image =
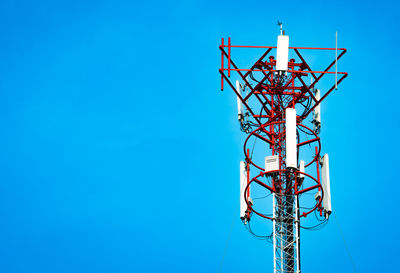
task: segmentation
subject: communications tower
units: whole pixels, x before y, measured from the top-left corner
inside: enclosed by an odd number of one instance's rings
[[[335,48],[289,47],[289,37],[282,29],[282,24],[278,23],[281,29],[276,46],[253,46],[233,45],[229,37],[226,44],[223,38],[220,47],[221,53],[221,91],[226,82],[235,93],[237,98],[238,116],[241,130],[247,134],[243,149],[245,160],[240,162],[240,217],[251,233],[258,237],[264,237],[255,234],[250,227],[251,220],[256,216],[272,221],[272,231],[270,236],[263,236],[273,242],[274,273],[300,273],[300,228],[312,229],[324,225],[327,221],[331,212],[329,161],[328,153],[321,157],[321,140],[319,135],[321,128],[321,102],[348,76],[347,72],[337,72],[337,62],[346,52],[346,48],[337,48],[337,33]],[[306,61],[303,52],[312,53],[317,51],[327,54],[334,59],[322,70],[314,71]],[[232,57],[232,52],[240,49],[247,51],[258,59],[253,65],[246,67],[238,67]],[[331,87],[324,90],[316,89],[322,77],[331,74]],[[264,191],[271,202],[258,204],[254,195]],[[317,224],[312,227],[305,227],[301,224],[307,216],[313,216]],[[256,50],[264,53],[257,56]],[[257,140],[258,147],[254,149]]]

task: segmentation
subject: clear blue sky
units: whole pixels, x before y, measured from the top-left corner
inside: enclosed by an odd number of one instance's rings
[[[337,91],[323,105],[323,150],[330,153],[333,208],[337,215],[358,272],[396,272],[398,247],[398,155],[399,151],[398,84],[399,5],[396,1],[324,2],[286,1],[281,7],[278,2],[258,1],[6,1],[0,5],[0,273],[125,272],[218,272],[232,220],[236,220],[223,265],[223,272],[272,272],[272,246],[252,238],[243,227],[238,217],[238,162],[242,159],[241,144],[244,136],[238,130],[233,92],[220,92],[218,69],[221,62],[218,47],[221,37],[231,36],[235,44],[275,45],[278,32],[276,21],[282,20],[293,46],[334,46],[334,32],[339,30],[339,46],[349,49],[340,67],[350,74]],[[328,226],[320,231],[302,233],[302,272],[353,272],[334,218]]]

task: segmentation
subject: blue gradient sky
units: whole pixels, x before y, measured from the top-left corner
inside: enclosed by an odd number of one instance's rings
[[[397,235],[398,177],[398,76],[395,65],[398,61],[399,4],[395,1],[315,2],[286,1],[280,8],[278,2],[254,1],[166,1],[145,2],[122,1],[3,1],[0,6],[0,273],[109,272],[218,272],[232,220],[235,222],[223,265],[223,272],[272,272],[272,245],[251,238],[238,219],[238,162],[242,159],[241,144],[244,136],[238,130],[233,92],[220,92],[218,69],[221,62],[218,47],[221,37],[231,36],[235,44],[275,45],[278,32],[276,21],[282,20],[293,46],[334,47],[334,32],[339,30],[339,46],[349,49],[340,66],[350,74],[337,92],[328,98],[323,107],[323,149],[330,154],[331,168],[332,202],[358,272],[394,272],[399,240]],[[336,223],[334,218],[322,231],[302,232],[302,264],[304,272],[353,272]]]

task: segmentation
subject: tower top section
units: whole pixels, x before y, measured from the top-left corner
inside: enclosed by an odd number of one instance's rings
[[[337,71],[337,63],[347,51],[345,48],[307,47],[297,47],[289,46],[289,36],[285,35],[283,29],[282,34],[278,36],[278,42],[276,46],[235,45],[231,43],[231,37],[228,38],[228,44],[223,37],[219,48],[221,51],[221,67],[219,71],[221,75],[221,91],[224,90],[224,82],[228,83],[237,95],[238,94],[234,84],[230,80],[231,75],[235,72],[237,78],[243,83],[243,87],[249,90],[248,94],[244,97],[238,96],[243,104],[249,110],[251,115],[261,124],[259,117],[247,106],[247,101],[251,96],[260,95],[263,84],[276,84],[276,89],[282,91],[291,85],[295,84],[291,90],[298,92],[293,103],[296,104],[305,96],[311,97],[314,105],[311,109],[302,115],[302,119],[306,117],[349,75],[345,72]],[[305,51],[321,51],[327,54],[332,51],[333,60],[327,64],[325,69],[321,70],[313,70],[301,53]],[[232,57],[232,50],[242,49],[248,50],[249,55],[257,49],[264,49],[264,52],[252,66],[248,67],[239,67]],[[317,99],[312,92],[325,74],[337,77],[332,77],[333,81],[332,87],[325,92],[321,93],[321,98]],[[256,85],[250,83],[247,77],[255,77],[255,75],[260,75]],[[282,28],[282,24],[280,21],[278,25]],[[276,55],[271,53],[276,49]],[[332,71],[335,66],[336,71]],[[296,58],[290,58],[291,55]]]

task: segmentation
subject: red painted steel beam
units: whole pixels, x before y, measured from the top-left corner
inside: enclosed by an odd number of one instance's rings
[[[327,72],[341,57],[345,54],[347,50],[345,48],[344,51],[337,57],[338,58],[334,60],[324,71]],[[321,79],[324,74],[321,74],[309,87],[311,90],[317,82]],[[337,74],[345,74],[345,75],[348,73],[342,72],[337,72]],[[336,74],[336,72],[331,72],[331,74]]]
[[[302,90],[303,86],[288,86],[285,88],[281,87],[277,86],[279,87],[274,88],[279,90],[279,89],[283,90],[287,89],[288,90]],[[261,91],[256,91],[255,94],[260,93],[267,94],[271,94],[271,92]],[[261,85],[262,88],[266,89],[270,89],[270,87],[266,85]],[[294,94],[292,93],[286,92],[282,92],[282,94]]]
[[[235,69],[230,69],[233,70],[238,71],[239,74],[242,78],[246,84],[251,90],[251,91],[243,100],[241,96],[239,96],[242,101],[247,101],[248,98],[254,93],[255,89],[259,86],[261,82],[254,88],[252,88],[252,87],[249,82],[248,82],[244,76],[237,68],[237,67],[233,61],[232,59],[230,62]],[[221,48],[222,53],[226,56],[228,57],[228,54]],[[230,83],[231,86],[234,90],[237,95],[236,88],[232,87],[232,86]],[[248,105],[245,103],[243,104],[249,109]],[[255,114],[251,111],[250,111],[253,117],[254,115]],[[228,82],[228,79],[225,75],[224,77]],[[223,72],[224,71],[223,69],[221,73],[221,70],[220,73],[224,75]],[[260,123],[262,122],[258,121],[259,124],[262,124]],[[265,79],[264,77],[263,82]],[[262,102],[261,104],[263,105]]]
[[[268,113],[269,113],[269,109],[266,107],[266,103],[263,102],[258,95],[259,94],[254,94],[255,96],[261,104],[263,109]],[[262,96],[266,99],[266,98],[263,94]]]
[[[318,137],[316,138],[302,142],[296,145],[299,147],[319,140],[321,138]]]
[[[344,48],[326,48],[308,47],[289,47],[289,49],[297,49],[314,50],[336,50],[340,51],[347,50]],[[254,46],[236,45],[231,45],[231,47],[240,48],[261,48],[274,49],[278,47],[274,46]],[[226,45],[222,47],[229,47]]]
[[[231,39],[232,38],[228,37],[228,77],[230,77],[230,73],[231,69],[230,71],[231,57]]]
[[[310,90],[310,89],[301,78],[302,77],[298,77],[300,81],[303,85],[303,86],[307,93],[311,96],[315,103],[319,104],[319,101],[318,101]],[[296,98],[295,102],[296,104],[298,100]]]
[[[256,178],[253,178],[254,181],[260,185],[264,187],[272,192],[274,192],[274,189],[266,184],[260,181]]]
[[[298,195],[314,189],[319,188],[322,186],[319,184],[316,185],[312,186],[308,188],[301,190],[296,193]]]
[[[223,72],[224,68],[224,55],[222,51],[221,53],[221,69]],[[224,80],[222,74],[221,77],[221,90],[222,92],[224,88],[223,83]],[[221,49],[221,51],[224,46],[224,38],[222,38],[220,49]]]
[[[272,49],[268,49],[254,64],[250,69],[252,70],[259,62],[263,60],[265,56],[267,56]],[[245,77],[247,77],[250,72],[249,70],[244,76]]]
[[[328,91],[319,101],[320,103],[332,92],[335,87],[335,85],[333,85]],[[344,75],[338,80],[337,85],[339,85],[348,75],[347,73]],[[304,116],[304,118],[308,116],[309,113],[313,111],[318,104],[315,104]]]
[[[310,70],[308,71],[312,71],[312,70],[308,64],[299,52],[298,49],[294,49],[294,50],[299,57],[307,68]],[[314,73],[311,73],[311,75],[315,78],[313,79],[317,79],[317,78]]]
[[[236,90],[236,89],[232,84],[227,77],[223,72],[223,71],[220,70],[220,72],[221,74],[231,87],[235,93],[246,107],[253,117],[255,115],[253,111],[251,109],[247,104],[245,100],[243,100],[243,99],[240,95]],[[261,121],[256,118],[255,119],[260,125],[262,124]]]
[[[273,142],[272,142],[268,139],[262,136],[257,133],[253,132],[253,136],[254,135],[264,141],[271,145],[273,145]]]
[[[254,90],[250,84],[246,79],[242,73],[240,73],[241,69],[238,69],[238,68],[232,60],[231,59],[231,64],[235,68],[230,70],[237,71],[244,81],[248,87],[253,91],[249,93],[249,95],[244,99],[247,100],[251,93],[255,91]],[[221,48],[222,53],[227,57],[228,57],[228,54]],[[225,70],[227,69],[223,69],[223,71]],[[257,84],[256,88],[258,86]]]
[[[313,71],[295,70],[287,70],[286,72],[295,74],[300,73],[308,73],[306,74],[313,73],[322,74],[317,79],[321,78],[324,74],[336,74],[336,72],[324,71]],[[230,69],[232,71],[241,71],[246,72],[244,71],[257,72],[278,72],[281,70],[270,70],[252,69],[254,70],[248,69]],[[348,74],[345,72],[337,72],[337,74]],[[224,71],[229,69],[222,69],[224,70]],[[231,62],[232,64],[232,61]]]
[[[268,115],[255,115],[255,117],[264,118],[268,118],[272,116]]]

